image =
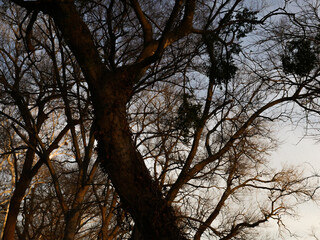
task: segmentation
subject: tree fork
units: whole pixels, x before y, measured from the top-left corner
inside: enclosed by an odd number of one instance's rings
[[[126,117],[126,105],[131,95],[131,91],[135,73],[131,72],[132,68],[126,67],[119,69],[114,73],[110,73],[102,62],[94,43],[90,32],[87,26],[82,20],[73,3],[65,3],[58,2],[46,5],[44,12],[49,14],[54,20],[81,67],[90,89],[92,101],[94,106],[97,130],[98,148],[98,154],[104,168],[108,174],[120,197],[135,221],[137,229],[141,235],[139,239],[172,240],[186,239],[181,232],[177,224],[175,214],[173,209],[163,197],[160,190],[153,180],[140,154],[136,149],[133,143],[128,123]]]

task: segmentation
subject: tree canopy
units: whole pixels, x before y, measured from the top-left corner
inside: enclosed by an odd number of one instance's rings
[[[317,122],[319,110],[319,27],[318,4],[305,1],[279,1],[276,7],[246,0],[177,0],[173,1],[127,0],[34,0],[7,0],[0,3],[2,25],[0,29],[0,178],[3,183],[0,189],[0,216],[2,240],[25,239],[153,239],[157,240],[200,239],[258,239],[259,227],[274,218],[280,226],[285,226],[282,217],[293,213],[297,205],[316,198],[318,187],[316,183],[317,174],[307,175],[298,167],[270,168],[269,154],[277,148],[275,123],[298,117],[312,124]]]

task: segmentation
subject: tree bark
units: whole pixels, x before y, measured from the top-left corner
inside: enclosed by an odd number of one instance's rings
[[[79,209],[70,209],[65,215],[65,224],[64,235],[63,240],[72,240],[75,238],[76,232],[77,229],[80,216],[80,212]]]
[[[30,176],[26,174],[23,174],[20,178],[18,183],[16,185],[13,196],[11,197],[7,219],[5,223],[3,235],[2,240],[14,240],[15,231],[16,223],[20,208],[21,203],[25,195],[25,193],[29,186],[33,176]]]
[[[29,169],[29,163],[33,164],[32,163],[34,157],[34,153],[33,151],[29,149],[26,156],[26,162],[20,178],[16,185],[14,192],[10,200],[9,210],[6,222],[5,223],[2,239],[3,240],[14,240],[15,228],[16,228],[18,213],[19,215],[20,205],[25,195],[26,190],[28,189],[30,184],[33,177],[33,174],[31,173],[31,169]]]
[[[83,205],[84,198],[88,190],[89,186],[88,184],[80,189],[79,190],[76,195],[73,203],[71,208],[65,213],[64,212],[65,223],[64,236],[63,240],[72,240],[74,239],[77,232],[77,229],[79,225],[79,221],[81,216],[80,214],[81,212],[81,208]]]
[[[140,236],[139,239],[184,239],[177,225],[174,211],[167,203],[164,199],[161,192],[153,181],[147,168],[140,154],[136,149],[133,143],[126,116],[126,104],[129,97],[129,91],[124,91],[125,86],[116,83],[113,87],[108,87],[102,90],[97,94],[99,101],[94,103],[94,107],[96,112],[96,125],[98,129],[97,137],[98,141],[98,154],[103,167],[109,175],[122,201],[134,219]],[[121,79],[119,75],[115,75],[113,81],[118,83],[125,82],[125,79]]]

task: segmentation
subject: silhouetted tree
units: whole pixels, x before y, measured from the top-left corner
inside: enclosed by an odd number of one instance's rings
[[[57,196],[68,224],[69,217],[75,216],[69,233],[65,232],[64,239],[73,239],[81,214],[76,197],[71,207],[66,206],[58,177],[54,172],[50,155],[62,138],[56,138],[44,146],[41,139],[46,135],[45,118],[39,123],[31,112],[33,102],[38,114],[49,117],[47,110],[54,114],[54,106],[64,109],[62,120],[67,122],[58,129],[70,129],[71,147],[77,164],[79,191],[87,188],[91,174],[98,161],[110,180],[121,201],[122,213],[117,215],[122,223],[125,219],[124,212],[131,214],[127,226],[134,224],[130,239],[198,239],[205,234],[210,237],[219,239],[244,238],[254,228],[274,217],[279,218],[290,210],[291,199],[305,200],[312,197],[316,188],[296,170],[288,169],[276,172],[266,166],[265,155],[273,146],[268,123],[280,119],[286,110],[275,109],[311,97],[318,98],[318,90],[307,88],[317,80],[318,75],[301,82],[284,74],[295,71],[299,76],[311,71],[300,49],[312,50],[307,42],[288,42],[287,51],[282,56],[283,68],[276,73],[277,68],[268,66],[264,60],[281,65],[281,53],[273,60],[271,52],[260,53],[258,47],[240,43],[255,28],[262,30],[264,22],[271,21],[273,15],[286,14],[284,8],[275,9],[263,16],[255,9],[248,9],[248,1],[242,0],[209,1],[181,0],[172,1],[104,0],[94,1],[44,0],[32,1],[12,0],[2,5],[4,11],[11,11],[13,2],[20,13],[20,21],[12,24],[13,31],[19,29],[12,41],[25,47],[25,60],[19,66],[32,59],[31,68],[42,64],[36,57],[49,55],[51,70],[48,81],[54,85],[46,91],[46,81],[38,81],[43,74],[32,75],[34,80],[18,87],[16,78],[9,79],[3,74],[4,93],[13,99],[14,106],[18,106],[27,139],[16,126],[17,133],[27,144],[26,156],[30,156],[28,171],[41,163],[45,163],[50,171]],[[241,205],[252,190],[265,193],[266,198],[256,202],[254,211],[250,211],[253,205]],[[87,157],[95,143],[89,144],[89,139],[96,139],[98,160],[93,163]],[[44,109],[48,102],[42,99],[53,94],[59,94],[59,103]],[[36,93],[32,102],[22,89],[33,87],[32,82],[36,83]],[[2,239],[10,240],[14,237],[14,226],[10,225]],[[52,26],[50,34],[44,33],[43,26]],[[39,158],[39,164],[32,164],[34,158]],[[294,68],[299,63],[303,64],[300,70]],[[92,122],[86,125],[87,115]]]

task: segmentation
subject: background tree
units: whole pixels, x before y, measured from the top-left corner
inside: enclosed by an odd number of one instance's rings
[[[4,236],[11,235],[14,231],[17,215],[18,217],[20,203],[22,201],[26,191],[29,187],[33,178],[43,163],[41,159],[36,157],[39,137],[38,130],[44,127],[45,123],[52,124],[45,121],[48,114],[45,109],[48,99],[54,98],[54,92],[49,91],[45,88],[44,83],[37,80],[32,82],[33,73],[30,67],[32,64],[32,59],[28,58],[23,46],[16,41],[11,42],[13,34],[6,35],[6,39],[2,39],[1,59],[2,69],[1,87],[2,97],[2,108],[0,113],[9,121],[12,128],[16,133],[14,136],[20,138],[23,142],[19,141],[20,145],[13,145],[18,141],[14,141],[10,148],[9,154],[13,154],[15,171],[15,182],[15,188],[10,201],[9,210],[4,231]],[[49,152],[55,149],[54,145],[48,145]],[[35,96],[32,94],[36,91],[38,86],[39,95]],[[63,132],[57,136],[56,141],[59,141]],[[36,102],[37,106],[33,106]]]
[[[35,34],[45,41],[36,41],[32,47],[37,50],[37,54],[31,55],[20,45],[11,45],[6,36],[2,34],[4,46],[20,47],[17,56],[12,56],[12,51],[2,48],[3,61],[2,72],[7,79],[3,78],[3,95],[2,103],[5,108],[1,113],[8,122],[19,124],[21,130],[13,126],[11,130],[16,132],[18,143],[10,144],[10,151],[6,145],[2,146],[3,152],[3,161],[10,165],[9,157],[13,154],[17,158],[18,153],[22,158],[26,155],[24,144],[29,145],[33,151],[33,157],[26,161],[16,160],[12,175],[2,171],[4,177],[13,179],[23,183],[23,188],[16,187],[11,198],[12,206],[8,211],[9,204],[5,204],[8,196],[7,189],[3,189],[3,205],[8,217],[3,228],[4,234],[3,238],[13,238],[15,228],[18,239],[33,239],[44,237],[51,239],[72,239],[76,236],[84,238],[97,236],[101,228],[95,228],[89,231],[88,225],[92,224],[92,218],[99,222],[99,217],[95,217],[97,210],[93,211],[90,202],[102,201],[104,211],[99,214],[104,218],[108,215],[106,222],[113,219],[113,212],[118,203],[118,197],[112,197],[114,192],[111,186],[104,186],[111,189],[106,196],[102,194],[102,185],[95,187],[95,193],[93,198],[93,189],[91,189],[91,195],[86,193],[93,185],[93,179],[97,171],[99,162],[94,155],[94,128],[90,112],[90,103],[87,96],[87,88],[83,83],[79,69],[67,49],[64,49],[59,38],[55,39],[56,33],[53,24],[44,17],[42,22],[37,26]],[[25,42],[30,41],[24,38],[23,21],[18,18],[20,9],[9,8],[7,13],[2,16],[9,19],[8,28],[18,25],[18,30]],[[124,231],[111,224],[103,224],[104,233],[100,239],[105,239],[116,236]],[[20,123],[19,114],[25,122],[30,117],[30,124],[37,123],[33,131]],[[31,165],[25,172],[26,178],[29,182],[19,176],[23,164]],[[22,131],[32,134],[35,140],[32,145]],[[49,172],[44,170],[38,171],[43,164],[47,166]],[[10,126],[2,127],[3,131],[10,131]],[[11,113],[10,109],[24,110],[20,115],[18,110]],[[10,99],[14,97],[19,98],[22,103]],[[87,215],[87,221],[80,220],[80,214],[83,218]],[[19,58],[23,59],[20,67],[17,63]],[[17,89],[14,96],[10,89]],[[19,213],[22,220],[16,221]],[[24,68],[23,74],[19,75],[19,71]],[[45,124],[39,123],[41,117]],[[22,64],[31,61],[29,65]],[[34,160],[39,160],[35,165]],[[37,60],[42,64],[36,64]],[[11,87],[9,82],[15,85]],[[3,134],[4,138],[9,134]],[[29,193],[25,192],[29,188]],[[10,70],[14,71],[11,75]],[[27,85],[24,81],[28,81]]]

